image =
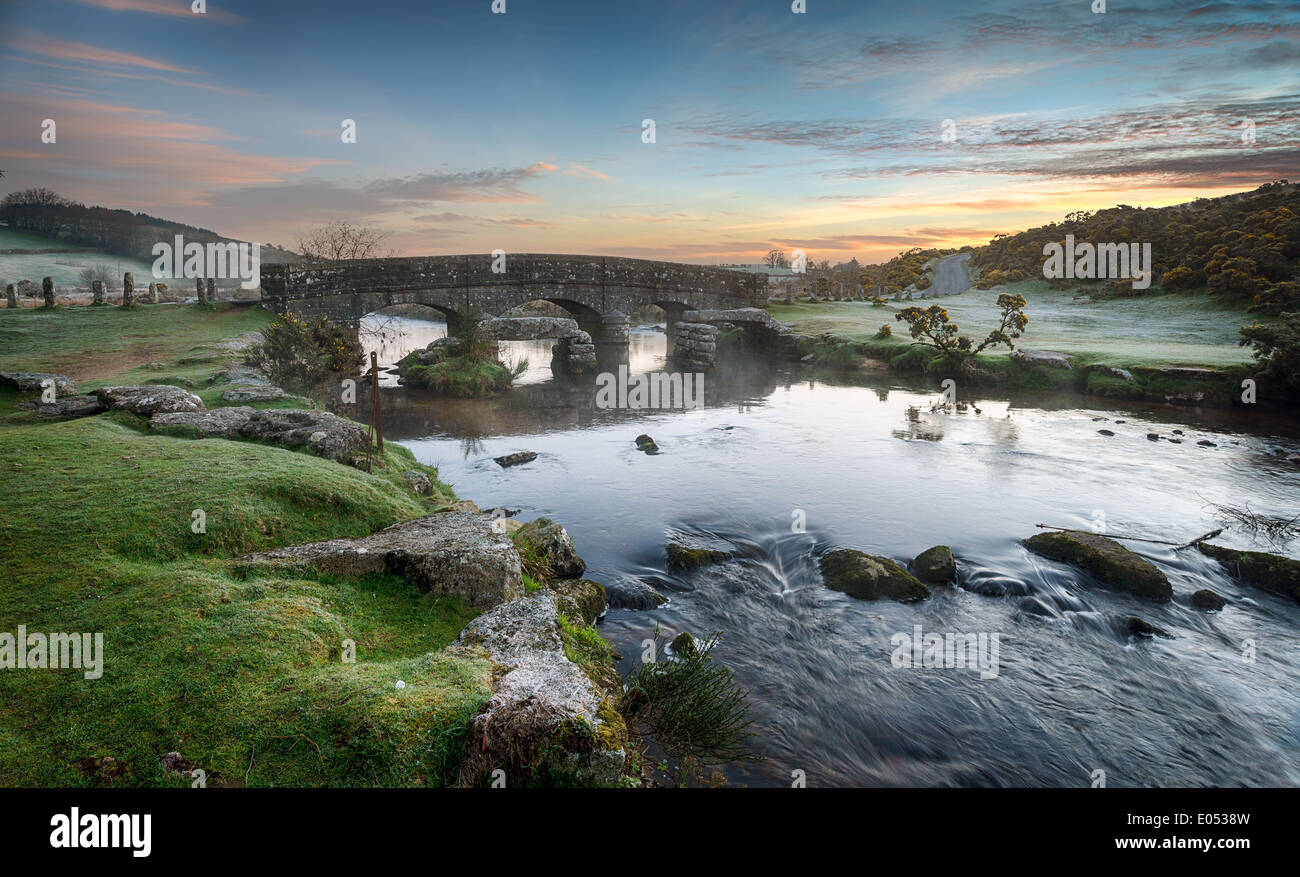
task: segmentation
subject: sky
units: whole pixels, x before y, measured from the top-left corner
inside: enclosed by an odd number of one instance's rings
[[[1278,178],[1300,179],[1300,0],[1109,0],[1096,12],[1097,0],[807,0],[802,14],[785,0],[505,0],[505,14],[492,12],[493,0],[208,0],[198,15],[189,0],[0,0],[0,194],[41,185],[79,202],[141,211],[241,239],[293,248],[312,227],[342,219],[384,229],[386,249],[400,255],[507,252],[613,255],[703,263],[756,262],[770,249],[803,249],[812,260],[880,262],[910,247],[956,247],[1114,204],[1158,206],[1248,189]],[[355,121],[356,143],[343,143],[343,121]],[[44,120],[55,121],[55,143],[42,142]],[[654,121],[654,143],[645,142],[643,120]]]

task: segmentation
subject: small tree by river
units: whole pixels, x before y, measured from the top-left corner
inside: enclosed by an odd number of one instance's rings
[[[259,369],[269,377],[274,384],[289,391],[315,398],[323,398],[343,380],[356,377],[363,362],[363,351],[357,335],[323,317],[313,323],[308,323],[291,314],[281,314],[262,331],[263,341],[252,348],[246,358],[246,363]]]
[[[922,344],[930,346],[946,356],[950,362],[956,363],[968,360],[989,347],[1004,345],[1011,349],[1015,348],[1014,339],[1019,338],[1028,322],[1028,317],[1022,312],[1026,304],[1023,296],[1003,293],[998,296],[997,304],[1001,311],[1000,324],[977,344],[968,336],[959,334],[959,326],[951,321],[947,309],[937,304],[924,309],[914,306],[902,309],[896,315],[896,319],[907,323],[911,336]]]

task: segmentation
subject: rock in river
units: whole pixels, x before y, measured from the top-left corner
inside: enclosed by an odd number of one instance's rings
[[[955,579],[957,571],[955,559],[949,547],[944,545],[938,545],[924,551],[909,564],[909,569],[921,582],[940,585],[949,584]]]
[[[1207,611],[1219,611],[1223,609],[1226,604],[1225,599],[1213,591],[1208,589],[1202,589],[1195,592],[1191,595],[1191,602],[1194,607]]]
[[[1048,559],[1068,563],[1092,573],[1102,583],[1114,589],[1157,602],[1168,602],[1172,597],[1172,587],[1164,574],[1150,562],[1111,539],[1093,534],[1070,531],[1041,533],[1025,540],[1024,544],[1032,552]]]
[[[490,606],[524,596],[519,555],[508,537],[493,528],[488,518],[464,512],[444,512],[403,522],[359,539],[340,539],[294,545],[245,556],[243,563],[293,569],[314,569],[325,573],[355,577],[373,573],[395,574],[434,594],[458,597],[475,606]]]
[[[535,460],[538,455],[536,452],[523,451],[494,458],[494,461],[499,465],[504,468],[527,463]]]
[[[527,523],[517,529],[513,535],[514,543],[528,549],[546,564],[550,574],[560,578],[578,578],[586,571],[586,564],[577,553],[570,536],[562,525],[543,517]]]
[[[1300,562],[1284,556],[1260,552],[1241,551],[1203,542],[1196,544],[1202,553],[1217,560],[1227,568],[1231,574],[1245,583],[1282,596],[1290,597],[1300,602]]]
[[[730,552],[714,549],[688,546],[675,541],[669,543],[666,547],[668,569],[679,572],[688,572],[704,566],[725,561],[731,557]]]
[[[838,549],[823,556],[820,561],[820,567],[826,587],[865,600],[891,599],[901,602],[913,602],[928,598],[930,593],[926,586],[892,560],[851,549]]]
[[[643,611],[653,610],[668,602],[668,598],[650,585],[635,579],[625,579],[611,582],[605,586],[609,607]]]
[[[647,434],[641,434],[635,439],[635,443],[638,449],[649,455],[656,455],[661,452],[654,439]]]

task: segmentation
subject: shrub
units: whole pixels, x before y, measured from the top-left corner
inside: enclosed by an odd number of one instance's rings
[[[693,649],[678,649],[678,659],[659,662],[644,662],[626,678],[623,714],[629,724],[650,731],[656,743],[671,757],[725,762],[757,759],[752,748],[751,724],[746,715],[747,692],[738,685],[730,668],[714,660],[711,653],[718,643],[719,635],[715,633],[702,640],[696,640]],[[655,654],[664,654],[665,637],[655,633]]]
[[[1005,344],[1008,348],[1015,349],[1012,339],[1020,337],[1029,319],[1023,312],[1026,302],[1022,296],[1003,293],[998,296],[997,303],[1002,312],[999,327],[993,330],[976,346],[968,336],[959,335],[959,325],[950,322],[948,312],[941,305],[933,305],[926,309],[914,306],[903,309],[896,314],[896,319],[907,322],[911,336],[925,345],[934,347],[950,359],[962,359],[979,353],[990,346]]]
[[[884,323],[874,337],[877,339],[882,340],[891,337],[892,333],[891,325],[885,324]]]
[[[1280,315],[1278,321],[1272,324],[1255,324],[1242,327],[1240,346],[1250,345],[1253,349],[1252,353],[1259,367],[1258,374],[1260,378],[1273,382],[1281,389],[1281,394],[1293,398],[1300,396],[1300,312],[1289,312]]]
[[[322,317],[314,323],[308,323],[291,314],[281,314],[262,331],[263,341],[252,348],[246,358],[246,364],[260,368],[277,386],[303,395],[320,396],[344,379],[357,376],[362,364],[362,348],[357,334]]]

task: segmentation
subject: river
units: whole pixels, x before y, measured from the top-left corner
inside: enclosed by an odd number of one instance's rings
[[[1237,583],[1200,552],[1134,542],[1124,543],[1161,566],[1174,586],[1174,602],[1157,606],[1090,586],[1078,572],[1029,554],[1019,543],[1040,523],[1184,541],[1221,526],[1211,504],[1247,505],[1256,513],[1293,517],[1300,492],[1300,468],[1282,458],[1300,450],[1296,424],[1264,415],[1167,406],[1113,405],[1088,397],[979,395],[953,411],[932,411],[939,389],[905,385],[894,375],[848,383],[814,379],[795,366],[723,361],[707,378],[704,408],[641,412],[596,410],[591,395],[550,379],[548,341],[503,344],[506,359],[528,358],[531,367],[515,390],[490,401],[441,400],[385,382],[384,430],[479,506],[521,509],[520,520],[548,515],[568,528],[592,578],[615,590],[647,582],[672,599],[654,612],[612,608],[599,625],[630,669],[653,631],[721,632],[717,653],[747,689],[763,762],[728,768],[732,784],[788,786],[801,770],[810,786],[1091,786],[1151,786],[1300,785],[1300,605]],[[1012,593],[990,597],[962,587],[937,587],[923,603],[862,602],[823,587],[815,558],[831,547],[850,547],[906,561],[936,543],[952,546],[966,583],[997,580]],[[965,669],[896,667],[894,636],[912,636],[918,624],[924,633],[998,635],[996,675]],[[734,551],[740,559],[683,577],[667,572],[664,543],[682,534]],[[441,324],[385,317],[384,334],[367,341],[386,365],[445,332]],[[662,331],[635,328],[628,354],[632,372],[663,370],[666,342]],[[1230,601],[1220,614],[1193,609],[1187,595],[1207,586]],[[1296,545],[1268,546],[1230,529],[1216,541],[1236,547],[1296,554]],[[1125,624],[1132,614],[1166,630],[1173,638],[1134,639]],[[502,470],[492,457],[526,449],[540,455],[527,465]],[[663,453],[646,456],[632,442],[639,433],[652,434]]]

